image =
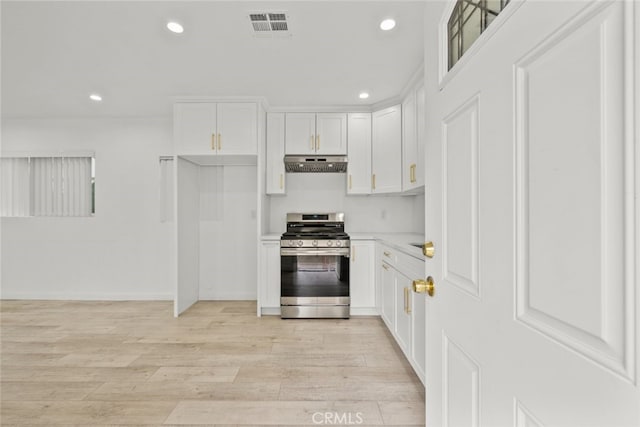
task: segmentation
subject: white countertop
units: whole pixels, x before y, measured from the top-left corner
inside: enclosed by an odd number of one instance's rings
[[[375,240],[392,247],[406,254],[424,261],[424,258],[421,248],[410,245],[413,243],[423,244],[424,240],[424,235],[416,233],[387,233],[371,232],[369,233],[349,233],[351,240]]]

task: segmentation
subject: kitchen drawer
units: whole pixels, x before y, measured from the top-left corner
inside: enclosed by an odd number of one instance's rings
[[[397,251],[385,245],[380,245],[380,259],[387,263],[388,264],[395,267],[397,262],[398,256]]]
[[[424,260],[419,259],[409,255],[402,253],[398,253],[397,260],[395,266],[397,270],[402,272],[406,275],[414,280],[423,278],[425,273]]]

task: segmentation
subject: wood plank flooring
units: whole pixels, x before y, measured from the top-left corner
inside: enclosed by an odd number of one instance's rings
[[[3,426],[46,425],[96,426],[101,425],[198,425],[221,426],[387,425],[406,426],[424,425],[424,388],[379,318],[372,317],[343,320],[284,320],[272,316],[257,318],[255,301],[199,302],[178,319],[172,317],[172,303],[166,302],[1,301],[0,306],[1,359],[0,370],[0,422]]]

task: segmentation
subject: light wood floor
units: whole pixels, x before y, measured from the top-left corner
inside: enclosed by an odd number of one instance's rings
[[[299,425],[424,425],[424,388],[399,350],[380,319],[371,317],[346,320],[283,320],[277,317],[256,317],[255,302],[199,302],[178,319],[173,317],[171,302],[2,301],[0,305],[1,347],[0,421],[1,425],[186,425]]]

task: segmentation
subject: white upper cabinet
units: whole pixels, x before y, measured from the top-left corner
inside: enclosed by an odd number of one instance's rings
[[[424,161],[425,131],[424,86],[410,92],[402,103],[402,145],[403,149],[402,166],[402,191],[408,191],[416,189],[424,185]]]
[[[258,133],[257,124],[257,103],[212,103],[186,102],[174,104],[174,142],[176,154],[209,155],[213,154],[252,155],[257,155],[257,137]]]
[[[348,161],[347,194],[371,194],[371,145],[372,141],[371,128],[371,113],[350,113],[348,116]]]
[[[315,113],[286,113],[286,120],[285,143],[286,154],[315,154],[316,139],[315,124]]]
[[[372,113],[372,193],[393,193],[402,191],[402,138],[401,105],[397,105]]]
[[[283,157],[284,159],[285,135],[285,113],[267,113],[266,130],[267,134],[266,141],[266,194],[285,194],[285,171]]]
[[[343,113],[318,113],[316,116],[316,154],[331,155],[347,155],[347,114]]]
[[[285,138],[285,150],[287,155],[308,155],[312,154],[343,155],[347,155],[347,114],[343,113],[286,113]]]

